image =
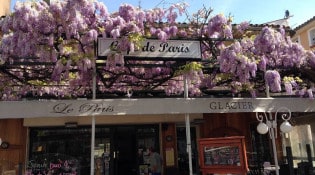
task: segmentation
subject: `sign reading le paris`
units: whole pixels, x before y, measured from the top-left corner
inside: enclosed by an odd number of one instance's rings
[[[133,52],[125,52],[124,56],[136,57],[141,58],[159,58],[180,59],[190,59],[201,60],[201,54],[200,41],[192,40],[168,40],[164,42],[160,40],[147,39],[142,42],[141,47]],[[109,54],[116,53],[112,51],[119,45],[120,39],[106,38],[98,38],[98,57],[107,57]]]

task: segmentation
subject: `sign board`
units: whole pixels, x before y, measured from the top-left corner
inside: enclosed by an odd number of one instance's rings
[[[196,59],[201,60],[201,50],[200,41],[192,40],[169,40],[165,41],[148,39],[143,41],[140,49],[136,51],[132,52],[127,52],[123,55],[126,57],[143,58],[149,58],[158,60],[158,58],[166,58],[174,60],[179,59]],[[120,39],[106,38],[98,38],[98,57],[106,57],[110,54],[115,53],[112,49],[118,48],[117,47],[121,41]]]
[[[0,102],[0,118],[23,118],[46,117],[88,116],[125,115],[158,114],[174,114],[197,113],[226,113],[249,112],[274,112],[281,107],[285,107],[291,110],[291,112],[315,112],[315,100],[304,98],[294,98],[290,99],[286,98],[190,98],[186,99],[182,98],[153,98],[151,99],[110,99],[88,100],[58,100],[24,101],[4,101]]]

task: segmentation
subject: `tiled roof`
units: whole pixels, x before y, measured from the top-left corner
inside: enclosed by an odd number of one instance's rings
[[[296,31],[300,29],[313,21],[315,21],[315,16],[313,16],[313,17],[305,22],[294,29],[294,31]]]
[[[263,24],[250,24],[250,27],[254,27],[261,28],[268,26],[269,27],[275,28],[279,28],[282,26],[277,24],[271,24],[265,23]],[[284,29],[289,30],[290,30],[290,27],[288,26],[284,26]]]
[[[289,24],[288,19],[290,18],[282,18],[284,19],[280,19],[264,23],[264,24],[271,25],[281,25],[282,26],[289,27]]]

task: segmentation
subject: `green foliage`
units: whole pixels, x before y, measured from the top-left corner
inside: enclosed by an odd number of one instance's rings
[[[175,75],[183,75],[189,73],[193,71],[201,71],[203,67],[204,66],[200,63],[195,62],[191,62],[185,65],[180,67],[179,70],[178,69],[175,73]]]

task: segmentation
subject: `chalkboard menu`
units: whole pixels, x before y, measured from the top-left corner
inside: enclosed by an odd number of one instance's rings
[[[227,165],[240,166],[241,162],[240,161],[239,147],[237,146],[208,146],[210,147],[205,146],[204,149],[204,157],[205,155],[204,164],[207,165]]]
[[[201,166],[201,170],[203,175],[215,173],[223,174],[230,173],[246,174],[248,169],[247,163],[245,143],[245,138],[241,136],[234,137],[212,138],[207,138],[199,139],[198,143],[199,145],[199,155]]]
[[[36,156],[29,160],[29,161],[26,168],[26,175],[80,175],[80,165],[78,160],[70,156],[65,155],[61,154],[42,154],[44,155],[40,155]]]

